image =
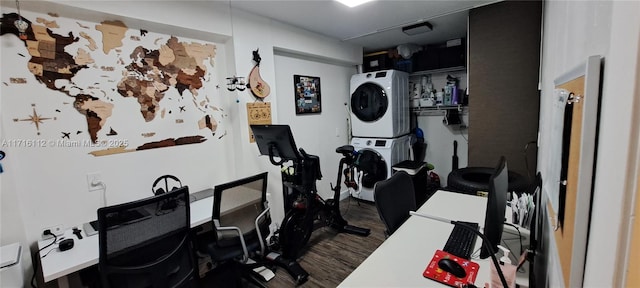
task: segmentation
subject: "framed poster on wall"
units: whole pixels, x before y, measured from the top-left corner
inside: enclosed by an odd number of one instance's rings
[[[298,75],[294,75],[294,90],[295,100],[296,114],[319,113],[321,112],[321,95],[320,78],[318,77]]]

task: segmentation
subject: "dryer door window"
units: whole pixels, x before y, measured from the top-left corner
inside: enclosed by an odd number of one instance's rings
[[[378,85],[373,83],[364,83],[357,88],[351,96],[351,109],[355,116],[362,121],[367,122],[373,122],[378,120],[384,116],[388,108],[388,98],[384,89]]]
[[[362,181],[362,186],[366,188],[373,188],[375,183],[383,180],[387,179],[387,166],[385,161],[380,154],[373,150],[368,149],[365,149],[358,151],[359,155],[357,156],[356,165],[359,170],[363,172]]]

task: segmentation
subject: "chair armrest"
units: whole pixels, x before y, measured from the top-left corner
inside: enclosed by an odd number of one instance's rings
[[[256,230],[258,237],[259,242],[261,247],[261,256],[265,256],[265,245],[263,242],[263,238],[260,229],[259,224],[259,220],[264,217],[265,217],[266,213],[267,213],[270,211],[270,207],[267,207],[263,212],[256,217],[255,224]]]
[[[219,222],[218,221],[214,221],[215,226],[216,224],[216,229],[220,231],[232,231],[232,230],[237,232],[242,246],[244,255],[243,258],[242,262],[246,262],[249,258],[248,251],[242,231],[239,227],[233,226],[219,226]]]

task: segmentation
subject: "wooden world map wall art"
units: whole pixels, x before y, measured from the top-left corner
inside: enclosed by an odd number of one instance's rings
[[[3,81],[2,94],[15,109],[5,111],[15,125],[35,124],[35,131],[21,128],[7,129],[7,138],[36,138],[61,146],[77,144],[88,149],[87,153],[98,156],[180,145],[196,144],[222,137],[215,132],[223,128],[224,111],[218,106],[220,100],[215,72],[216,44],[141,30],[131,29],[119,20],[94,23],[59,17],[57,12],[45,14],[23,12],[22,19],[30,24],[24,39],[20,39],[18,31],[13,23],[19,18],[17,13],[4,13],[0,19],[0,34],[4,41],[23,44],[3,47],[3,75],[11,75]],[[259,71],[255,68],[252,86],[261,97],[269,94],[269,87],[259,76]],[[45,91],[39,94],[26,97],[24,91]],[[15,50],[15,58],[4,60],[11,52],[5,48]],[[79,114],[84,121],[77,122]],[[19,67],[12,70],[10,64]]]

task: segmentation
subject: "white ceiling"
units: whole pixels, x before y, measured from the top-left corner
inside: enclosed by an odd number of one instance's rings
[[[299,0],[295,1],[245,0],[230,0],[232,7],[263,16],[363,47],[365,53],[383,50],[402,44],[410,43],[422,45],[443,42],[452,38],[466,37],[468,9],[481,6],[499,1],[497,0],[429,0],[415,1],[393,0],[378,0],[351,8],[332,0]],[[426,21],[432,23],[433,31],[411,36],[402,33],[402,27]]]

